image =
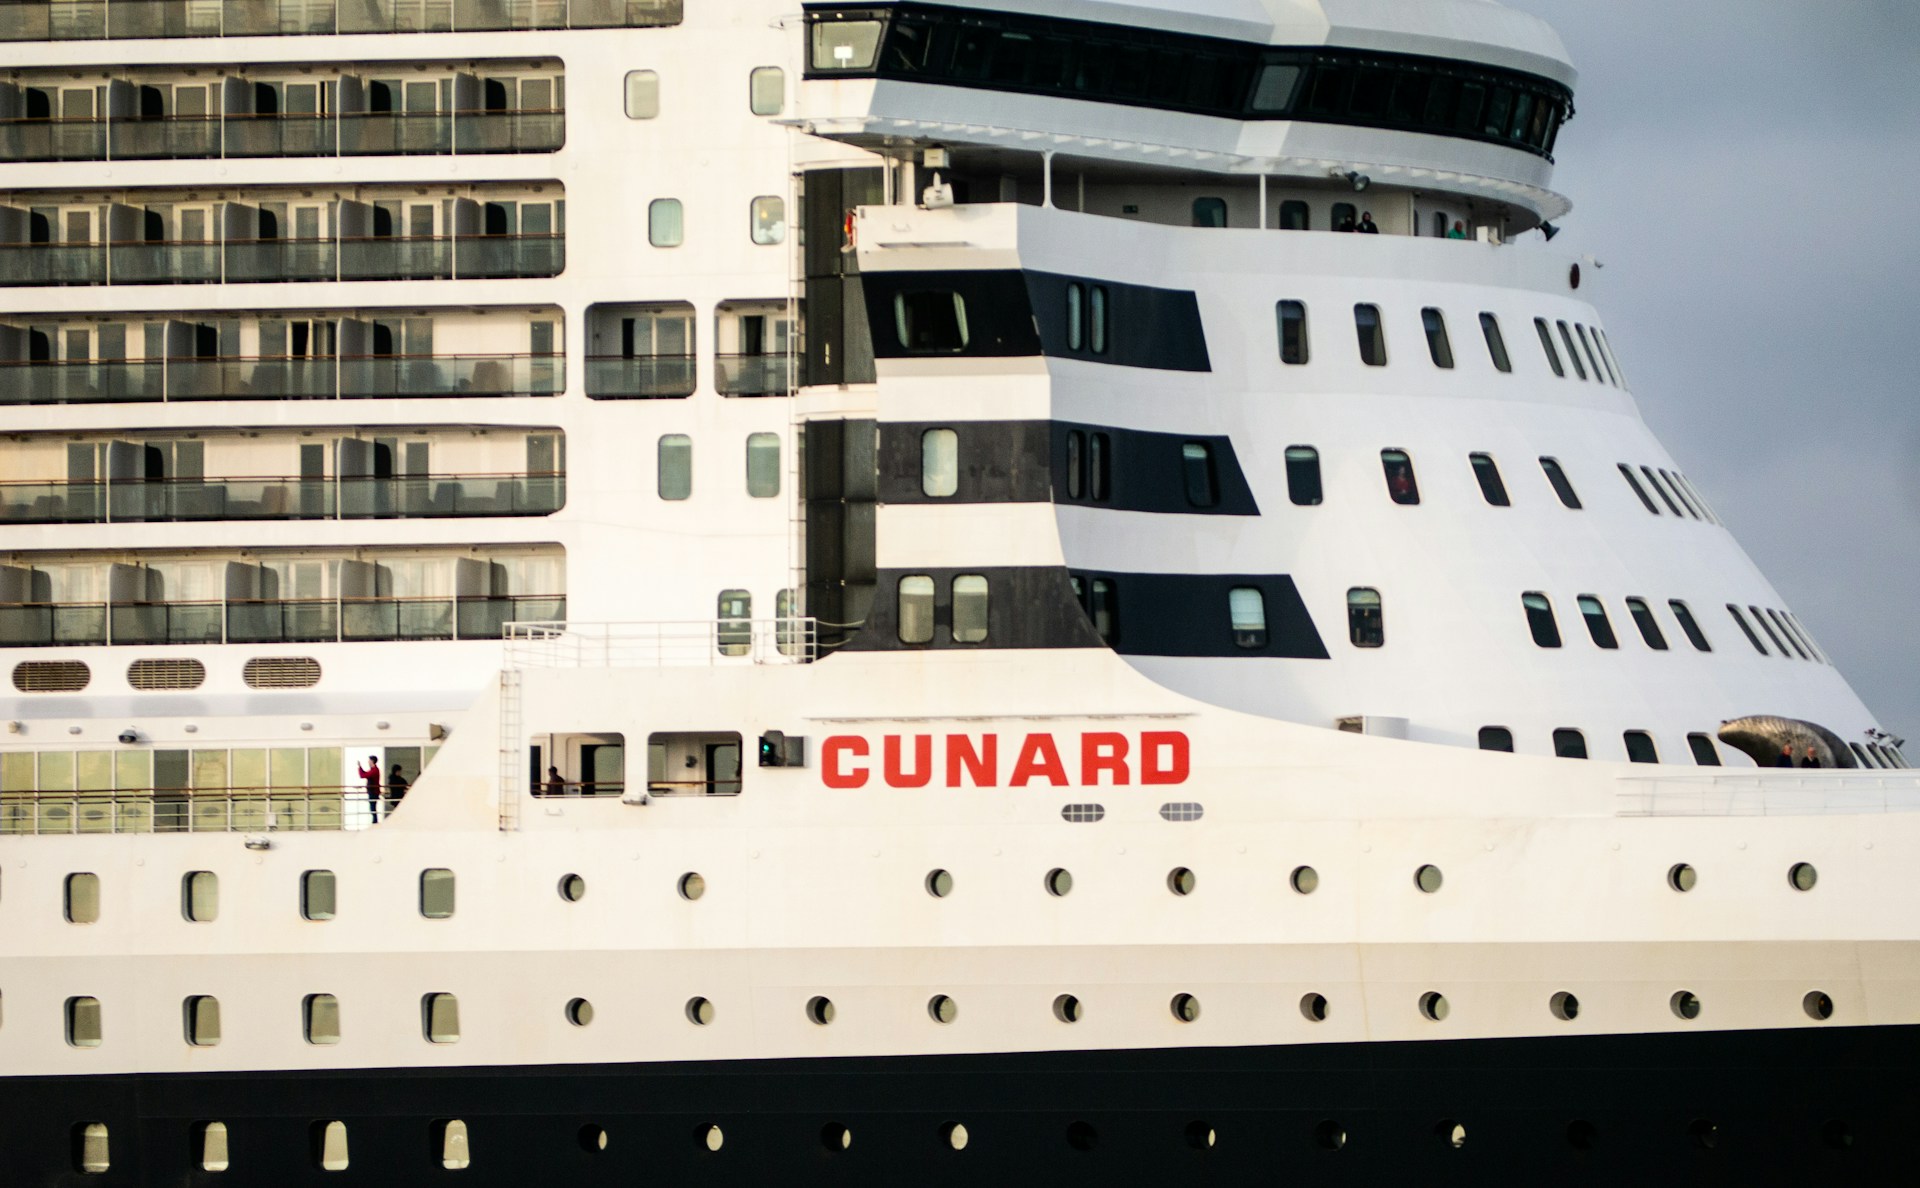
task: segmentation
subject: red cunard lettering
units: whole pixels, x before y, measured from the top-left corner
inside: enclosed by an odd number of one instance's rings
[[[1029,733],[1024,740],[1009,781],[1009,787],[1023,787],[1035,778],[1044,775],[1053,786],[1067,786],[1068,781],[1058,749],[1051,735]]]
[[[982,737],[980,749],[976,752],[971,737],[964,735],[947,735],[946,740],[946,785],[951,788],[963,787],[962,774],[963,767],[973,787],[998,787],[997,734],[987,734]]]
[[[1190,764],[1188,736],[1181,732],[1143,732],[1141,736],[1141,782],[1145,785],[1182,784],[1188,779]]]
[[[885,782],[891,788],[921,788],[931,783],[934,767],[932,757],[932,735],[913,735],[914,769],[910,774],[902,765],[902,737],[897,735],[887,735],[883,744]]]
[[[1111,784],[1124,787],[1130,783],[1127,760],[1130,742],[1126,735],[1118,733],[1088,733],[1081,737],[1081,784],[1088,786],[1099,786],[1101,773],[1112,775]]]
[[[869,774],[864,765],[852,768],[849,759],[864,759],[869,753],[869,744],[865,738],[857,736],[831,736],[822,744],[823,781],[828,788],[851,789],[863,787],[868,782]]]

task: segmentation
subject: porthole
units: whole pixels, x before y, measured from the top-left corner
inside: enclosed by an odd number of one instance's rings
[[[1568,1124],[1565,1132],[1567,1141],[1577,1151],[1589,1151],[1594,1147],[1597,1137],[1597,1128],[1588,1121],[1575,1119]]]
[[[823,996],[814,996],[807,1002],[805,1010],[807,1018],[816,1025],[824,1026],[833,1022],[836,1014],[835,1008],[831,1000]]]
[[[558,884],[558,892],[562,899],[570,903],[575,903],[580,901],[586,893],[587,886],[584,878],[578,874],[570,873],[561,878]]]
[[[927,875],[924,883],[927,893],[934,898],[944,898],[950,895],[954,886],[954,880],[952,874],[944,869],[935,869]]]
[[[696,996],[689,999],[685,1007],[685,1014],[689,1022],[697,1026],[706,1026],[713,1022],[716,1012],[714,1005],[706,997]],[[831,1020],[831,1004],[827,1003],[825,1008],[827,1012],[827,1021]],[[826,1003],[823,998],[819,1002]]]
[[[1429,991],[1422,995],[1419,1001],[1419,1010],[1424,1017],[1432,1021],[1438,1022],[1446,1020],[1450,1010],[1448,1002],[1444,995],[1436,991]]]
[[[1443,884],[1443,875],[1440,869],[1435,865],[1422,865],[1415,873],[1415,884],[1421,892],[1431,894],[1437,892]]]
[[[598,1125],[589,1124],[582,1127],[577,1134],[577,1140],[582,1150],[592,1154],[603,1152],[608,1149],[609,1139],[607,1131]]]
[[[703,875],[693,872],[682,875],[677,884],[678,893],[684,900],[695,901],[702,897],[706,889],[706,885]]]
[[[1315,1130],[1315,1142],[1323,1149],[1335,1151],[1342,1149],[1347,1143],[1347,1133],[1338,1122],[1331,1120],[1321,1121]]]
[[[1072,1149],[1083,1152],[1091,1152],[1099,1142],[1097,1132],[1091,1124],[1084,1121],[1075,1121],[1068,1126],[1066,1135],[1068,1144]]]
[[[1452,1119],[1445,1119],[1436,1124],[1435,1135],[1445,1146],[1454,1149],[1464,1148],[1466,1141],[1466,1129],[1464,1125]]]
[[[928,1002],[928,1014],[936,1023],[951,1024],[957,1019],[957,1005],[953,999],[946,995],[935,995]]]
[[[1700,999],[1690,991],[1681,990],[1674,993],[1670,999],[1670,1008],[1676,1017],[1686,1021],[1692,1021],[1700,1015],[1702,1007]]]
[[[1197,884],[1197,879],[1193,871],[1184,867],[1179,867],[1172,870],[1167,877],[1167,887],[1172,894],[1183,897],[1192,893]]]
[[[1569,992],[1561,991],[1552,995],[1550,1002],[1550,1010],[1554,1017],[1562,1021],[1573,1021],[1579,1013],[1580,1005],[1576,996]]]
[[[1816,990],[1806,994],[1803,999],[1803,1009],[1810,1018],[1816,1021],[1825,1021],[1830,1019],[1834,1012],[1834,1005],[1830,996],[1823,992]]]
[[[1692,891],[1697,883],[1697,872],[1690,864],[1680,863],[1671,867],[1667,874],[1667,882],[1674,891],[1683,893]]]
[[[1318,887],[1319,877],[1314,867],[1303,865],[1294,869],[1290,876],[1290,885],[1295,892],[1304,895],[1312,894]]]
[[[576,1027],[586,1027],[594,1020],[594,1009],[589,1000],[577,997],[572,999],[566,1004],[565,1013],[567,1020]]]
[[[1708,1119],[1696,1119],[1688,1126],[1688,1133],[1698,1145],[1704,1148],[1711,1149],[1717,1146],[1718,1140],[1718,1126]]]
[[[1071,892],[1073,885],[1072,875],[1067,870],[1060,868],[1054,868],[1047,873],[1044,883],[1048,893],[1056,897],[1063,897]]]
[[[724,1133],[719,1125],[710,1123],[700,1127],[697,1136],[701,1146],[709,1152],[717,1152],[721,1150],[724,1144]]]
[[[1812,890],[1818,881],[1818,871],[1811,863],[1801,862],[1793,865],[1789,871],[1789,882],[1794,889],[1803,892]]]
[[[958,1122],[946,1122],[939,1128],[942,1139],[952,1151],[960,1151],[965,1149],[969,1141],[969,1134],[965,1125]]]
[[[1197,1120],[1189,1123],[1185,1129],[1185,1137],[1188,1147],[1197,1150],[1211,1150],[1217,1145],[1217,1131],[1208,1122]]]
[[[1071,994],[1061,994],[1054,999],[1052,1006],[1054,1016],[1062,1023],[1077,1023],[1082,1017],[1083,1009],[1079,1000]]]
[[[1569,281],[1570,289],[1575,290],[1579,289],[1581,282],[1581,270],[1578,262],[1570,266],[1569,275]]]
[[[1197,1021],[1201,1012],[1200,1003],[1194,995],[1187,993],[1175,994],[1170,1001],[1170,1011],[1176,1020],[1183,1023],[1191,1023]]]
[[[837,1153],[850,1149],[852,1141],[851,1130],[844,1125],[837,1123],[829,1123],[822,1127],[820,1134],[821,1144],[827,1151]]]
[[[1300,1001],[1300,1009],[1304,1018],[1313,1023],[1324,1022],[1328,1015],[1328,1000],[1324,995],[1317,993],[1307,993]]]

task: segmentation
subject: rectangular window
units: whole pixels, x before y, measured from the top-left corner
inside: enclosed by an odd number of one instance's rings
[[[1382,451],[1381,455],[1386,485],[1393,502],[1400,505],[1418,505],[1420,498],[1413,467],[1408,452],[1390,449]]]
[[[684,215],[682,201],[671,198],[655,199],[649,206],[649,242],[653,247],[670,248],[681,246],[684,241]]]
[[[1778,654],[1783,658],[1791,659],[1788,648],[1783,644],[1764,614],[1759,608],[1750,605],[1747,609],[1766,636],[1772,643]]]
[[[1575,331],[1584,350],[1596,381],[1604,378],[1611,383],[1611,376],[1605,367],[1604,361],[1595,351],[1584,324],[1575,323]]]
[[[1218,481],[1211,444],[1200,442],[1185,442],[1182,447],[1182,460],[1185,495],[1190,506],[1198,508],[1212,508],[1219,503]]]
[[[1583,381],[1589,378],[1576,346],[1567,323],[1563,320],[1556,323],[1561,339],[1565,346],[1567,358],[1571,363],[1576,376]]]
[[[1545,320],[1537,317],[1534,322],[1544,352],[1554,374],[1558,377],[1565,378],[1566,373]]]
[[[1310,229],[1311,218],[1309,205],[1305,201],[1297,200],[1286,200],[1280,204],[1280,230],[1305,231]]]
[[[1566,508],[1579,511],[1583,506],[1562,467],[1555,458],[1542,456],[1539,460],[1541,467],[1557,496]]]
[[[1234,644],[1241,649],[1263,649],[1269,644],[1264,593],[1257,587],[1236,587],[1229,591],[1229,612]]]
[[[985,642],[988,636],[990,603],[988,578],[981,575],[958,575],[952,581],[952,636],[955,643],[968,644]]]
[[[182,915],[190,922],[210,922],[216,919],[219,911],[219,879],[215,872],[197,871],[186,874],[182,880]]]
[[[1700,652],[1712,652],[1710,643],[1685,602],[1678,600],[1670,600],[1669,606],[1677,621],[1681,626],[1690,643]]]
[[[1070,350],[1078,351],[1084,349],[1086,340],[1085,329],[1086,309],[1085,286],[1077,281],[1067,285],[1065,294],[1067,345]]]
[[[209,995],[199,995],[185,999],[183,1005],[183,1021],[185,1040],[191,1046],[217,1046],[221,1039],[221,1026],[220,1005],[217,998]]]
[[[1319,455],[1315,447],[1295,445],[1288,447],[1284,455],[1290,500],[1293,504],[1301,506],[1316,506],[1323,502],[1323,491]]]
[[[305,1042],[314,1045],[336,1045],[340,1042],[341,1034],[340,1006],[337,997],[331,994],[314,994],[306,996],[303,1002],[303,1033]]]
[[[419,909],[422,916],[428,919],[448,919],[454,915],[456,903],[456,876],[451,870],[443,868],[430,868],[422,871],[419,880]]]
[[[1648,647],[1658,651],[1667,651],[1669,646],[1650,606],[1644,598],[1628,597],[1626,604],[1635,623]]]
[[[1514,739],[1510,729],[1496,726],[1481,727],[1478,733],[1478,745],[1480,750],[1512,753],[1514,749]]]
[[[1522,595],[1523,605],[1532,637],[1537,646],[1544,648],[1558,648],[1562,646],[1562,642],[1550,601],[1543,592],[1528,592]]]
[[[1309,356],[1306,307],[1302,301],[1284,300],[1278,303],[1277,308],[1280,354],[1283,363],[1291,365],[1301,365],[1308,362]]]
[[[1470,461],[1484,498],[1489,505],[1496,507],[1510,507],[1510,500],[1496,463],[1489,454],[1483,453],[1470,454]]]
[[[1586,741],[1582,732],[1571,728],[1560,728],[1552,732],[1556,757],[1566,759],[1577,759],[1584,760],[1588,758]]]
[[[1679,517],[1683,515],[1682,511],[1673,497],[1659,481],[1650,467],[1642,465],[1640,469],[1648,484],[1674,516]]]
[[[1442,369],[1453,369],[1455,364],[1443,313],[1436,308],[1429,307],[1422,310],[1422,319],[1431,358],[1435,366]]]
[[[1688,744],[1697,765],[1704,766],[1721,766],[1722,764],[1713,740],[1705,734],[1695,733],[1688,735]]]
[[[1577,603],[1585,621],[1591,637],[1596,646],[1610,650],[1619,648],[1618,641],[1603,605],[1597,597],[1583,594],[1578,597]]]
[[[1087,488],[1089,497],[1096,502],[1105,502],[1110,498],[1111,488],[1110,482],[1112,449],[1110,434],[1096,431],[1089,436]]]
[[[101,902],[99,877],[92,872],[68,874],[65,881],[64,904],[64,915],[68,922],[79,924],[90,924],[99,921]],[[45,789],[49,785],[43,779],[41,787]]]
[[[1623,736],[1628,757],[1630,762],[1645,764],[1656,764],[1660,762],[1654,740],[1647,731],[1625,731]]]
[[[751,654],[753,637],[751,593],[743,589],[728,589],[719,593],[716,606],[716,646],[719,655],[736,657]]]
[[[784,69],[770,66],[753,69],[750,75],[750,111],[758,116],[779,116],[784,110],[785,89]]]
[[[1261,114],[1284,113],[1290,109],[1303,69],[1299,64],[1267,63],[1262,69],[1255,87],[1251,110]]]
[[[898,638],[902,643],[918,645],[930,643],[933,639],[935,582],[930,575],[909,575],[899,579],[897,593]]]
[[[780,463],[781,449],[779,435],[772,433],[753,433],[748,436],[746,446],[746,482],[748,495],[753,498],[773,498],[779,496],[781,484]]]
[[[1636,478],[1628,464],[1620,463],[1618,469],[1635,495],[1650,514],[1659,515],[1659,510]]]
[[[877,20],[826,21],[822,20],[813,25],[810,52],[811,69],[820,72],[854,72],[872,69],[877,59],[884,23]]]
[[[1378,648],[1384,645],[1384,627],[1382,601],[1378,590],[1370,588],[1355,588],[1348,591],[1347,599],[1349,618],[1350,640],[1354,646],[1362,648]]]
[[[948,427],[923,431],[921,440],[922,488],[924,495],[935,498],[946,498],[956,494],[958,483],[957,431]]]
[[[460,1038],[459,1008],[457,997],[450,993],[430,993],[422,997],[422,1018],[423,1034],[429,1043],[443,1044],[456,1043]]]
[[[1357,230],[1357,207],[1352,203],[1341,202],[1333,204],[1331,211],[1333,231],[1349,233]]]
[[[786,237],[785,203],[782,197],[775,195],[755,197],[750,206],[750,238],[754,244],[764,246],[782,244]]]
[[[1065,478],[1067,494],[1070,499],[1079,499],[1083,497],[1085,489],[1084,467],[1085,463],[1086,435],[1083,431],[1073,430],[1068,433],[1066,445],[1066,474]]]
[[[660,112],[659,79],[656,72],[649,70],[629,71],[625,77],[625,111],[628,118],[637,120],[657,118]]]
[[[1360,357],[1364,364],[1377,367],[1387,365],[1387,351],[1379,308],[1371,304],[1356,304],[1354,311]]]
[[[1194,200],[1192,207],[1192,226],[1203,228],[1225,228],[1228,224],[1228,210],[1226,200],[1218,197],[1201,197]]]
[[[1757,652],[1764,656],[1769,654],[1759,637],[1752,629],[1742,615],[1738,607],[1732,604],[1727,604],[1726,608],[1736,623]]]
[[[1496,315],[1489,312],[1482,312],[1479,316],[1484,338],[1492,361],[1497,370],[1503,373],[1511,373],[1513,368]]]
[[[90,996],[70,997],[65,1002],[65,1028],[66,1042],[71,1046],[85,1048],[99,1047],[103,1039],[102,1010],[98,999]]]
[[[1093,354],[1100,355],[1107,353],[1109,336],[1109,296],[1107,287],[1097,285],[1090,288],[1088,296],[1089,323],[1088,332],[1088,345]]]
[[[914,354],[954,354],[965,350],[970,340],[966,303],[962,295],[954,291],[913,291],[895,295],[895,331],[900,347]]]
[[[302,873],[300,887],[300,910],[303,918],[312,921],[325,921],[334,919],[336,911],[336,876],[332,870],[309,870]]]
[[[658,440],[658,465],[657,488],[661,500],[679,501],[688,499],[691,495],[692,481],[691,438],[683,434],[668,434]]]

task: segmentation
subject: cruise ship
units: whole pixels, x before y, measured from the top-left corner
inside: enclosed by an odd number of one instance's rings
[[[1641,415],[1594,265],[1549,243],[1574,206],[1552,183],[1578,76],[1551,28],[1492,0],[1052,0],[797,5],[758,0],[4,0],[0,18],[0,898],[0,1179],[9,1185],[1889,1182],[1907,1171],[1920,1051],[1920,777]]]

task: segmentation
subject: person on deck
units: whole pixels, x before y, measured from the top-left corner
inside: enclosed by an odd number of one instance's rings
[[[566,795],[567,785],[556,766],[549,766],[545,788],[545,794],[548,798]]]
[[[403,799],[411,786],[402,771],[401,765],[397,762],[391,765],[387,781],[387,811],[390,817]]]
[[[1783,746],[1782,754],[1774,761],[1775,768],[1793,768],[1795,764],[1792,745]]]
[[[1447,239],[1464,240],[1468,238],[1466,230],[1462,221],[1456,220],[1453,225],[1452,229],[1447,232]]]
[[[1359,233],[1368,234],[1379,234],[1379,229],[1373,220],[1370,211],[1362,213],[1359,224],[1357,229]]]
[[[378,756],[370,755],[366,763],[358,765],[357,773],[363,780],[373,823],[378,823],[380,816],[381,792],[381,770]]]

